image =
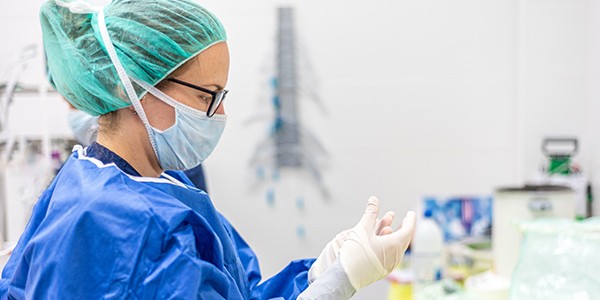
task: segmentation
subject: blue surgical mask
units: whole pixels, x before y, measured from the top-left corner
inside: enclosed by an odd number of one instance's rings
[[[84,112],[73,109],[68,110],[68,123],[74,134],[76,139],[80,143],[84,146],[88,146],[93,143],[96,139],[98,131],[98,117],[92,116]]]
[[[175,124],[166,130],[162,131],[153,128],[153,134],[156,144],[158,156],[158,160],[163,170],[181,170],[190,169],[202,163],[212,152],[216,146],[224,130],[227,119],[225,115],[214,115],[210,118],[207,117],[205,112],[194,110],[175,107],[176,117]]]
[[[223,114],[216,114],[211,117],[207,117],[205,112],[187,106],[173,99],[149,84],[133,79],[150,93],[169,105],[175,108],[176,118],[175,122],[172,126],[165,130],[161,130],[151,127],[152,136],[150,138],[154,140],[156,154],[159,162],[163,170],[183,170],[195,167],[204,161],[212,152],[218,143],[226,125],[227,116]]]

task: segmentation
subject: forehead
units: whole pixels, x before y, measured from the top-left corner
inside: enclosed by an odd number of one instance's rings
[[[208,81],[226,81],[229,69],[229,53],[227,45],[225,42],[221,42],[210,47],[191,59],[175,71],[173,72],[172,76],[183,79]]]

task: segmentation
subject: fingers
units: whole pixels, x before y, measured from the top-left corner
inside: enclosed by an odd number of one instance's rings
[[[360,222],[365,224],[368,228],[374,228],[375,225],[377,221],[377,217],[379,213],[379,201],[376,197],[372,196],[371,196],[368,201],[367,206],[363,215]]]
[[[416,216],[413,211],[409,211],[403,219],[402,224],[398,230],[388,235],[392,239],[406,247],[408,247],[409,242],[411,241],[414,234],[416,223]]]
[[[401,227],[396,231],[399,233],[403,235],[404,236],[410,236],[412,240],[412,235],[414,234],[416,223],[416,215],[414,211],[408,211],[406,216],[404,218]]]
[[[386,226],[385,228],[384,226],[378,234],[379,235],[381,236],[389,234],[393,232],[393,228],[390,226]]]
[[[382,232],[384,228],[389,227],[391,228],[391,223],[392,225],[395,215],[394,211],[390,211],[385,214],[383,218],[379,219],[378,220],[376,224],[376,234],[379,235],[385,234],[389,234],[391,232],[382,233],[384,232]]]

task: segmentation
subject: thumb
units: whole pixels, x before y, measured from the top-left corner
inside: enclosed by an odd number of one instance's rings
[[[374,227],[377,221],[377,219],[379,212],[379,201],[376,197],[372,196],[371,196],[368,201],[367,206],[363,215],[360,222],[364,225],[368,226],[368,228]]]

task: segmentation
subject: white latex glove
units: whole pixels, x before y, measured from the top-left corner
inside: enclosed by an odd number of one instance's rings
[[[325,247],[319,256],[308,271],[308,281],[310,285],[313,282],[322,274],[337,260],[340,249],[344,241],[348,236],[352,229],[348,229],[337,234]],[[382,235],[391,233],[393,231],[391,227],[396,213],[390,211],[385,214],[383,218],[377,220],[377,235]]]
[[[370,284],[383,278],[397,267],[398,267],[409,244],[414,233],[416,220],[414,212],[409,211],[403,221],[401,226],[397,231],[382,235],[377,235],[377,218],[379,211],[379,200],[375,197],[370,197],[364,214],[358,224],[350,230],[345,241],[340,249],[339,256],[340,262],[350,281],[353,287],[358,290]]]

